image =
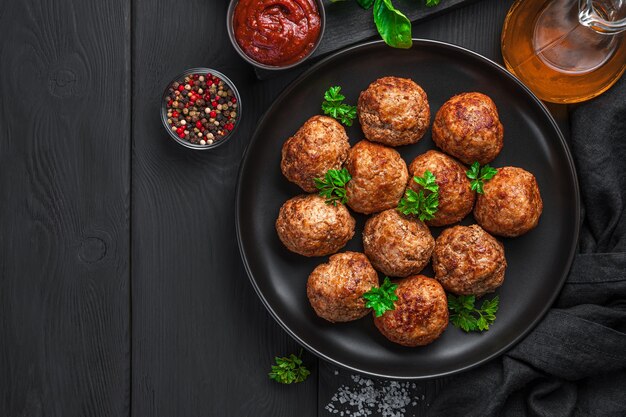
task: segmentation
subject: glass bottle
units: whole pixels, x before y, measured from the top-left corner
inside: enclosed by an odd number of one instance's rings
[[[508,12],[502,34],[502,53],[506,67],[534,92],[542,100],[559,103],[574,103],[590,99],[609,89],[626,70],[626,0],[517,0]]]

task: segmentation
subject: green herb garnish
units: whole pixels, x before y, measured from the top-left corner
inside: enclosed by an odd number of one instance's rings
[[[424,176],[420,177],[415,176],[413,180],[424,189],[417,192],[408,187],[406,191],[405,195],[399,202],[397,209],[400,213],[407,215],[416,215],[421,221],[425,221],[433,219],[438,209],[439,199],[439,187],[436,183],[436,177],[431,171],[425,171]],[[427,195],[425,191],[429,192]]]
[[[364,9],[368,9],[373,7],[373,15],[375,24],[382,39],[390,46],[397,48],[410,48],[412,44],[411,22],[403,13],[394,7],[391,0],[356,0],[359,5]],[[426,7],[432,7],[437,6],[441,0],[424,0]],[[332,3],[346,0],[331,0]]]
[[[390,0],[375,0],[373,7],[374,22],[381,37],[391,47],[407,49],[412,46],[412,28],[410,20],[401,12],[395,8]]]
[[[364,293],[362,297],[366,300],[366,307],[373,309],[376,317],[382,316],[386,311],[395,309],[394,301],[398,300],[398,297],[395,292],[398,285],[391,282],[388,277],[385,277],[383,284],[378,287],[372,287],[370,291]]]
[[[475,190],[478,194],[483,194],[484,182],[489,180],[494,177],[498,173],[497,169],[491,167],[487,164],[481,167],[479,162],[474,162],[466,173],[467,177],[471,180],[471,190]]]
[[[342,87],[336,86],[329,88],[324,94],[324,100],[322,103],[321,107],[324,114],[329,115],[347,126],[351,126],[356,116],[357,107],[342,103],[346,97],[340,93]]]
[[[319,191],[319,195],[326,198],[326,203],[335,205],[336,206],[338,202],[342,204],[346,204],[347,200],[345,185],[351,180],[351,176],[346,168],[339,170],[332,169],[327,171],[324,178],[314,178],[315,185]]]
[[[357,0],[357,2],[362,8],[367,10],[368,9],[374,4],[374,0]]]
[[[288,357],[275,357],[276,365],[271,365],[271,372],[268,374],[270,379],[283,384],[287,384],[303,382],[310,374],[310,372],[303,364],[301,359],[302,351],[300,351],[299,357],[292,354]]]
[[[419,185],[420,185],[425,189],[434,193],[438,193],[440,187],[436,183],[436,176],[432,172],[427,170],[425,172],[423,177],[414,177],[414,181]]]
[[[495,321],[499,305],[499,297],[497,296],[490,300],[484,300],[480,309],[475,309],[475,296],[455,296],[448,293],[448,307],[450,311],[450,322],[455,326],[460,328],[466,332],[475,331],[484,331],[489,330],[490,325]]]

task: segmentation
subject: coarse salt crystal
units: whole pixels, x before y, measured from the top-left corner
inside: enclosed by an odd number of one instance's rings
[[[324,407],[330,414],[339,414],[340,416],[361,417],[371,416],[374,412],[383,417],[405,417],[409,407],[415,407],[420,399],[418,394],[413,391],[417,388],[416,383],[406,382],[373,380],[356,375],[351,375],[352,384],[350,386],[344,385],[340,386],[332,397],[330,402]],[[426,397],[422,393],[422,400]],[[339,371],[335,371],[336,376]]]

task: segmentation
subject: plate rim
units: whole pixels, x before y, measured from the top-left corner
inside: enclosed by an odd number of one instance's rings
[[[370,371],[345,364],[317,350],[303,340],[283,322],[264,296],[256,282],[243,247],[243,238],[240,224],[243,170],[247,163],[250,155],[250,147],[257,139],[260,128],[275,108],[302,80],[308,77],[329,61],[358,49],[384,44],[384,40],[377,40],[359,43],[335,52],[316,63],[289,83],[266,110],[257,123],[252,136],[246,147],[239,166],[235,196],[235,224],[239,253],[249,280],[265,308],[286,333],[302,346],[320,358],[349,371],[364,374],[376,378],[400,380],[424,380],[448,376],[464,372],[486,363],[502,355],[520,342],[532,331],[545,316],[561,292],[572,266],[580,238],[581,218],[581,206],[580,187],[575,162],[568,144],[556,121],[544,103],[524,84],[500,64],[476,52],[461,46],[442,41],[419,38],[413,38],[413,47],[418,44],[442,47],[455,50],[474,57],[497,70],[516,84],[537,104],[557,133],[561,145],[565,153],[574,187],[575,210],[574,215],[576,219],[574,234],[575,238],[571,245],[566,263],[565,271],[559,279],[558,288],[551,296],[549,301],[542,309],[540,314],[521,332],[507,344],[484,358],[462,367],[447,371],[414,376],[394,375]]]

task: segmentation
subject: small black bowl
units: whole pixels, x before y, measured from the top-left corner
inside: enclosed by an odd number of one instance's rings
[[[283,70],[292,68],[304,62],[313,54],[320,44],[324,34],[326,19],[323,0],[315,0],[320,17],[320,31],[319,36],[314,46],[309,53],[296,62],[281,66],[276,66],[264,64],[256,61],[247,55],[240,47],[236,39],[233,26],[233,19],[236,6],[239,0],[231,0],[227,12],[227,28],[229,37],[232,44],[235,49],[240,56],[249,63],[259,68],[267,70]]]
[[[241,98],[235,85],[230,79],[220,72],[216,70],[208,68],[199,67],[189,69],[180,74],[168,83],[161,98],[161,119],[165,128],[173,139],[181,145],[194,150],[207,150],[217,148],[232,138],[241,122],[242,114],[242,109]],[[225,136],[219,140],[215,140],[212,144],[200,145],[202,144],[195,144],[181,138],[173,131],[168,123],[166,98],[169,92],[169,87],[175,82],[184,79],[186,76],[195,74],[202,75],[210,74],[217,77],[222,81],[232,90],[237,101],[237,117],[234,124],[234,128]]]

